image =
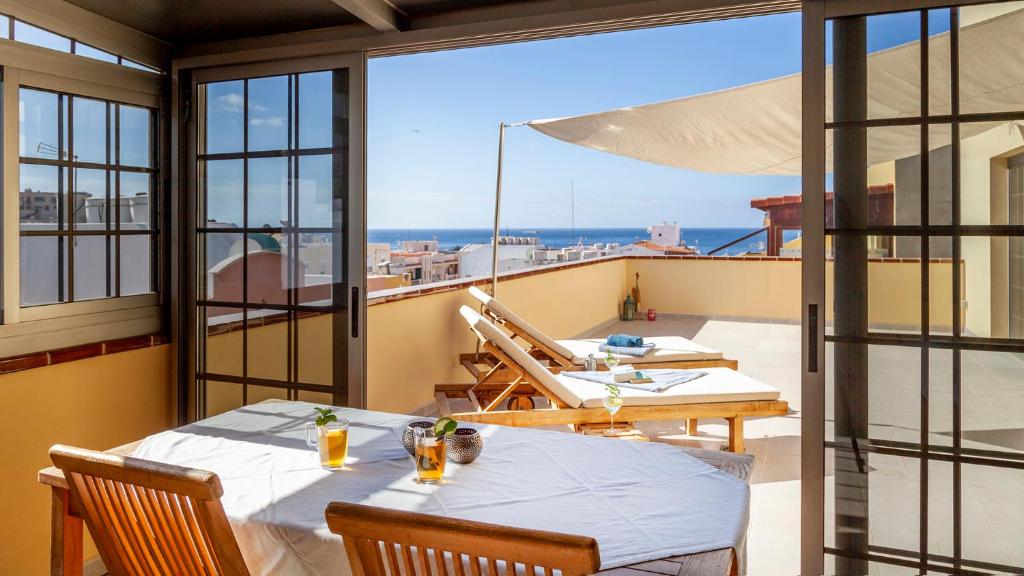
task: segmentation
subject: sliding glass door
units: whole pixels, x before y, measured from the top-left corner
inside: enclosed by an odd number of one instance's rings
[[[806,348],[804,358],[803,572],[833,574],[1024,573],[1024,363],[1024,340],[1019,328],[1020,247],[1024,229],[1020,215],[1018,159],[1024,148],[1024,2],[944,6],[937,2],[842,2],[808,2],[805,15],[804,122],[804,287]],[[885,14],[864,13],[874,7],[889,10]]]
[[[193,78],[195,111],[193,185],[195,205],[195,413],[198,418],[271,398],[362,406],[363,217],[362,150],[362,57],[330,58],[300,64],[203,71]]]

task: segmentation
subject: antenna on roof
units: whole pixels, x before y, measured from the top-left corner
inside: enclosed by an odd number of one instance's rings
[[[570,213],[571,233],[571,237],[575,237],[574,212],[574,179],[570,179]]]

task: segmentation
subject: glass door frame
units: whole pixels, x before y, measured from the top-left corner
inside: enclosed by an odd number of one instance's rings
[[[825,185],[826,155],[826,21],[847,16],[861,16],[1000,3],[1004,0],[804,0],[802,10],[802,246],[802,291],[801,418],[801,575],[825,574],[825,425],[826,421],[825,390],[826,371],[831,368],[825,362],[826,301],[825,270],[825,233],[826,211]],[[954,168],[954,190],[958,175]]]
[[[198,342],[200,329],[196,301],[198,262],[196,226],[197,202],[200,197],[198,167],[198,97],[200,84],[273,76],[344,69],[348,69],[348,126],[347,193],[342,200],[342,213],[347,230],[343,239],[344,282],[333,289],[334,306],[338,307],[332,325],[333,382],[330,390],[334,404],[360,408],[366,408],[365,343],[366,328],[365,267],[366,221],[365,153],[366,147],[366,56],[363,51],[331,55],[192,70],[178,70],[179,102],[175,109],[181,116],[179,140],[182,145],[182,161],[178,163],[182,173],[182,197],[178,201],[180,220],[176,223],[181,235],[176,244],[178,281],[175,288],[188,290],[177,298],[180,309],[172,312],[178,327],[177,381],[182,390],[177,397],[187,405],[179,408],[179,418],[190,422],[203,417],[197,375]]]

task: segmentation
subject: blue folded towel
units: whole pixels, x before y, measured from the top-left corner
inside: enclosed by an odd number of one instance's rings
[[[644,346],[643,338],[638,336],[633,336],[625,334],[615,334],[607,337],[606,341],[606,345],[616,347],[636,348]]]
[[[599,352],[609,352],[613,354],[633,356],[634,357],[642,357],[655,348],[655,343],[648,343],[638,347],[622,347],[610,346],[606,344],[599,345]]]

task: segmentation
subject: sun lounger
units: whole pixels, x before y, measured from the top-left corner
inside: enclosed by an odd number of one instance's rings
[[[469,287],[469,293],[480,302],[484,314],[510,331],[514,337],[518,337],[529,343],[534,356],[550,361],[554,365],[564,367],[582,366],[589,354],[601,360],[606,354],[598,349],[605,343],[605,339],[553,339],[517,315],[512,310],[477,287]],[[718,366],[736,368],[738,364],[733,360],[724,359],[721,352],[701,345],[683,337],[673,336],[644,337],[645,343],[655,344],[654,350],[641,357],[626,355],[617,355],[621,362],[639,365],[646,368],[690,368]]]
[[[567,424],[575,426],[608,422],[609,416],[602,403],[607,391],[603,385],[552,372],[516,343],[500,329],[467,306],[462,306],[460,313],[478,337],[484,350],[496,356],[506,367],[517,375],[486,407],[478,402],[471,386],[466,396],[474,406],[475,411],[452,414],[449,401],[453,396],[438,389],[436,396],[440,413],[453,416],[456,420],[519,426],[534,426]],[[783,415],[788,413],[788,403],[779,399],[779,390],[727,368],[713,367],[705,369],[707,375],[660,393],[631,389],[621,389],[623,404],[615,419],[627,422],[649,420],[686,419],[694,434],[697,418],[725,418],[729,424],[728,449],[737,452],[743,452],[743,417]],[[502,401],[526,383],[549,401],[553,408],[522,410],[496,410]]]
[[[540,361],[547,363],[551,371],[581,369],[589,354],[600,360],[606,355],[598,349],[604,343],[604,339],[576,339],[554,340],[524,320],[503,304],[478,288],[471,286],[468,293],[481,303],[482,313],[496,324],[505,328],[515,337],[528,344],[529,353]],[[738,368],[737,362],[723,357],[721,352],[698,344],[685,338],[684,337],[646,337],[645,342],[655,343],[655,350],[642,357],[619,355],[620,363],[636,365],[638,369],[667,368],[691,369],[713,367]],[[518,375],[509,369],[493,354],[479,349],[475,352],[460,354],[460,363],[474,378],[475,384],[446,384],[437,386],[438,391],[465,398],[470,386],[481,402],[487,402],[506,388]],[[529,385],[520,385],[508,396],[509,408],[532,408],[534,391]],[[604,369],[603,363],[599,362],[598,369]]]

